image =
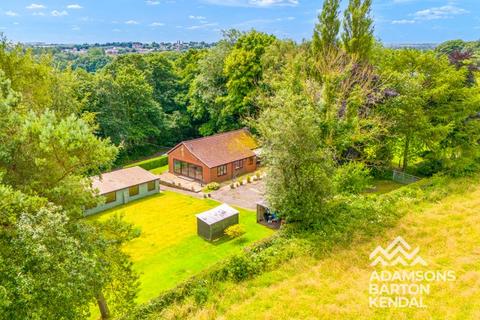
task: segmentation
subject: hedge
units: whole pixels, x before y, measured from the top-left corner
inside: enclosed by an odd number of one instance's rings
[[[124,168],[128,168],[138,166],[146,170],[150,170],[167,165],[168,165],[168,157],[167,155],[163,155],[158,157],[130,164],[124,167]]]

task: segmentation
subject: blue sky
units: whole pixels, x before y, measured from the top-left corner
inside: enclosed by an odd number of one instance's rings
[[[221,30],[232,28],[247,30],[252,28],[277,35],[282,38],[291,38],[297,40],[311,37],[312,31],[322,0],[138,0],[73,0],[69,1],[57,0],[0,0],[0,29],[10,40],[26,42],[38,41],[60,43],[106,42],[113,41],[140,41],[145,42],[158,41],[217,41],[221,36]],[[373,14],[375,21],[375,36],[386,43],[414,43],[437,42],[459,38],[470,40],[480,40],[480,0],[373,0]],[[342,7],[346,6],[348,0],[342,0]]]

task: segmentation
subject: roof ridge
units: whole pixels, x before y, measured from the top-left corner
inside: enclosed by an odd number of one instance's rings
[[[243,127],[245,128],[242,128],[230,131],[217,133],[209,136],[206,136],[198,138],[187,140],[180,142],[181,143],[185,143],[189,142],[202,140],[219,136],[233,133],[241,131],[246,131],[250,133],[250,132],[247,127]]]

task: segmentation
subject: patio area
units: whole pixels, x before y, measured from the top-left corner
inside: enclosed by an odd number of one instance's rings
[[[180,176],[175,175],[168,172],[165,172],[159,175],[160,184],[175,188],[184,190],[197,193],[201,192],[203,187],[201,183],[192,179],[186,177]]]

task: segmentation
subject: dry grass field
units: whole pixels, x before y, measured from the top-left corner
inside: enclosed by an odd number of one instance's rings
[[[390,229],[385,233],[363,243],[353,244],[349,249],[337,249],[329,256],[317,259],[305,256],[292,260],[276,270],[239,284],[223,283],[218,291],[211,296],[205,305],[199,308],[192,301],[174,306],[155,316],[155,318],[178,319],[293,319],[480,319],[480,185],[464,193],[452,194],[435,203],[423,203],[408,208],[408,212],[399,222],[396,227]],[[440,282],[432,283],[429,294],[424,296],[425,308],[374,308],[369,306],[369,284],[371,273],[375,268],[370,265],[369,254],[379,245],[386,247],[396,236],[402,236],[411,246],[420,248],[420,255],[429,265],[425,267],[417,267],[423,270],[453,270],[456,274],[456,280],[451,282]]]

